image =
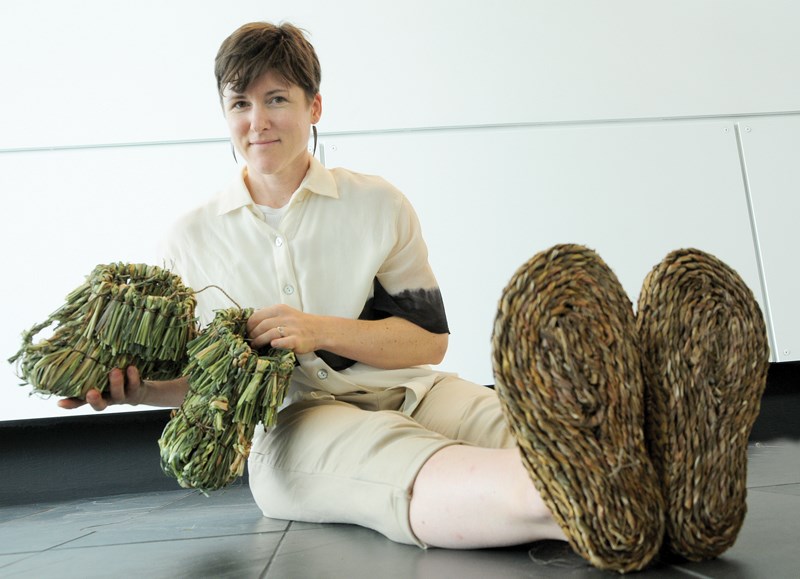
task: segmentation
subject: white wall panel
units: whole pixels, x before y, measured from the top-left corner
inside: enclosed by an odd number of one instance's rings
[[[615,271],[635,304],[644,275],[673,248],[696,247],[714,253],[738,270],[760,301],[761,292],[733,123],[718,121],[687,121],[550,128],[480,129],[329,138],[323,142],[327,166],[344,166],[386,177],[404,191],[418,211],[451,322],[451,346],[442,368],[482,383],[492,383],[489,342],[497,301],[512,272],[533,254],[557,243],[578,242],[596,249]]]
[[[800,213],[800,116],[742,119],[739,124],[743,153],[757,231],[757,241],[763,269],[763,281],[772,323],[771,329],[776,361],[800,360],[800,275],[798,268],[800,253],[800,228],[798,224]]]
[[[0,66],[7,84],[0,94],[0,149],[96,143],[146,142],[221,137],[225,134],[213,79],[213,59],[221,40],[240,24],[252,20],[291,20],[308,29],[322,59],[325,112],[320,128],[326,132],[537,122],[754,113],[800,110],[800,77],[792,72],[800,58],[796,24],[800,19],[800,3],[789,0],[606,0],[492,0],[406,0],[392,3],[369,0],[272,0],[239,0],[235,3],[189,0],[118,2],[105,0],[0,2]]]

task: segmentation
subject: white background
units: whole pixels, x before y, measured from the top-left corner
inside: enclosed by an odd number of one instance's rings
[[[239,25],[250,20],[289,20],[309,30],[323,65],[323,121],[319,124],[326,164],[381,174],[405,191],[418,211],[444,295],[453,334],[444,369],[490,384],[489,339],[495,305],[505,281],[524,259],[553,243],[574,241],[594,246],[616,271],[634,301],[643,275],[671,248],[692,244],[717,254],[740,271],[767,312],[774,360],[800,359],[798,279],[792,272],[800,242],[794,220],[799,211],[800,155],[799,7],[795,2],[702,0],[649,1],[507,0],[453,2],[449,0],[258,2],[31,0],[0,5],[0,69],[5,79],[0,96],[0,189],[7,206],[1,217],[4,323],[0,329],[0,360],[16,352],[21,331],[44,319],[98,262],[154,260],[157,238],[180,213],[210,196],[234,171],[213,77],[213,59],[220,42]],[[67,415],[51,401],[30,398],[6,363],[0,371],[0,420]]]

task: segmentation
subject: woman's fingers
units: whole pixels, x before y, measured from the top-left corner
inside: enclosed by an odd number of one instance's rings
[[[140,403],[143,396],[145,387],[144,382],[141,378],[137,367],[133,366],[128,366],[126,373],[127,387],[125,391],[126,396],[125,401],[128,404],[133,405],[137,405]]]
[[[86,392],[84,399],[74,398],[65,398],[58,401],[58,406],[65,409],[76,409],[88,403],[96,411],[105,410],[108,406],[118,404],[126,404],[135,405],[139,404],[144,394],[144,386],[140,377],[138,369],[134,366],[129,366],[124,371],[119,368],[112,369],[108,375],[108,387],[104,393],[96,389],[91,389]]]
[[[71,398],[65,398],[58,400],[57,405],[61,408],[70,410],[78,408],[86,404],[86,401],[83,399],[75,398],[69,397]]]
[[[118,368],[113,368],[109,374],[109,396],[112,402],[116,404],[120,404],[124,402],[126,397],[126,377],[122,370]]]
[[[108,401],[105,399],[100,391],[95,389],[91,389],[86,393],[85,398],[86,402],[96,411],[101,411],[108,407],[109,405]]]

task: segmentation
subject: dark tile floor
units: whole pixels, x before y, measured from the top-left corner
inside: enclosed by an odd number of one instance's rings
[[[104,497],[55,503],[0,507],[0,577],[50,578],[173,577],[405,579],[615,576],[589,567],[558,543],[539,543],[518,548],[471,551],[424,550],[392,543],[378,534],[355,526],[305,524],[262,518],[246,486],[240,484],[207,496],[185,490]],[[750,446],[749,468],[749,513],[736,544],[722,557],[710,562],[655,566],[638,576],[655,577],[796,578],[800,575],[800,442],[779,440]]]

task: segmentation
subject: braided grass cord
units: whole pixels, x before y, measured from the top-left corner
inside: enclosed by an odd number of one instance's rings
[[[718,556],[734,543],[746,515],[746,478],[748,437],[759,411],[769,363],[769,349],[763,316],[750,290],[735,271],[715,257],[696,249],[683,249],[671,253],[647,275],[640,295],[637,313],[637,328],[641,342],[645,383],[648,445],[661,482],[666,503],[667,550],[691,560],[701,560]]]
[[[108,373],[112,368],[136,365],[144,379],[170,379],[180,376],[186,360],[186,345],[196,335],[195,294],[190,288],[184,286],[179,277],[160,267],[141,264],[113,263],[96,267],[83,283],[67,296],[65,304],[49,316],[47,320],[24,332],[20,350],[7,361],[16,364],[18,376],[37,393],[83,398],[89,389],[106,390],[108,383]],[[35,335],[56,323],[52,336],[34,343]]]
[[[225,487],[243,474],[256,426],[262,422],[266,428],[274,424],[278,408],[282,403],[294,369],[295,357],[293,351],[270,348],[264,356],[253,350],[245,340],[246,322],[254,310],[231,308],[217,311],[214,319],[188,347],[189,361],[184,374],[189,376],[189,391],[181,407],[174,411],[159,440],[162,469],[184,488],[196,488],[204,492]]]
[[[501,298],[493,332],[493,364],[497,389],[507,421],[517,440],[532,480],[575,551],[596,567],[624,572],[645,568],[661,547],[664,530],[663,502],[654,469],[646,453],[643,427],[644,411],[643,386],[632,305],[611,269],[592,251],[579,245],[558,245],[535,256],[515,272]]]

